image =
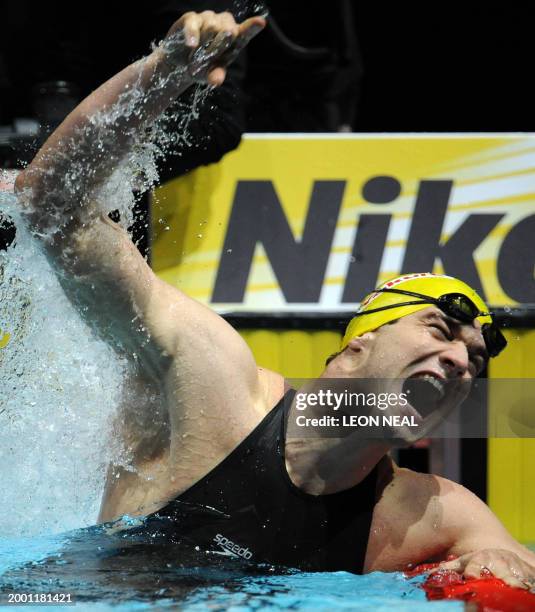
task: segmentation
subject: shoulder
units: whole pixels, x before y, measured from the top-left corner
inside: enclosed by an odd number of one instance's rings
[[[419,563],[446,555],[454,543],[457,536],[455,532],[455,516],[459,516],[459,509],[464,507],[466,498],[471,498],[472,494],[461,486],[446,479],[430,474],[419,473],[403,468],[399,468],[389,459],[379,468],[378,498],[373,515],[366,560],[366,571],[401,571],[410,563]]]
[[[289,387],[284,377],[280,373],[261,367],[257,368],[261,392],[263,400],[262,404],[264,413],[266,414],[276,406],[289,389]]]
[[[421,473],[408,469],[399,467],[392,462],[390,483],[383,489],[382,498],[386,503],[388,512],[392,512],[391,505],[396,504],[398,513],[408,521],[425,522],[446,527],[457,522],[460,508],[470,508],[487,507],[473,493],[461,485],[445,478],[433,474]]]
[[[434,475],[420,473],[404,468],[399,467],[390,459],[380,465],[378,483],[379,493],[376,511],[381,514],[386,514],[391,517],[394,513],[405,521],[414,521],[424,516],[441,496],[443,487],[440,478]]]

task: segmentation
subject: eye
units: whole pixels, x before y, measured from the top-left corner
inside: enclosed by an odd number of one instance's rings
[[[475,374],[476,376],[480,374],[483,370],[485,365],[485,360],[481,355],[477,354],[475,355],[471,355],[469,358],[475,370]]]
[[[435,323],[430,325],[432,328],[438,331],[439,335],[449,341],[453,340],[453,336],[451,333],[450,329],[444,324]]]

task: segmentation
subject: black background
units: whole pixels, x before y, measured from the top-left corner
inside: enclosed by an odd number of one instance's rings
[[[531,18],[527,6],[510,3],[495,9],[483,4],[439,3],[430,8],[420,3],[353,3],[354,23],[364,71],[355,122],[355,131],[528,131],[532,129],[533,96],[531,87],[533,51]],[[0,2],[2,19],[0,50],[8,66],[0,83],[0,124],[6,124],[14,116],[28,116],[28,86],[38,78],[55,76],[80,83],[83,93],[147,50],[152,39],[162,34],[168,26],[173,8],[187,4],[201,9],[212,4],[208,1],[155,3],[165,6],[157,16],[150,3],[101,2],[30,2],[26,0],[4,0]],[[335,39],[339,34],[339,26],[335,18],[338,3],[296,0],[274,0],[269,4],[287,34],[298,43],[315,45]],[[65,64],[67,57],[71,67],[54,76],[54,63]],[[77,54],[77,44],[91,50],[87,55]],[[145,13],[156,15],[147,20]]]

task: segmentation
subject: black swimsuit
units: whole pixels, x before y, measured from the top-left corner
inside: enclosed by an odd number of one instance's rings
[[[377,469],[373,470],[361,483],[350,489],[330,495],[312,496],[300,490],[291,482],[285,466],[284,445],[287,415],[296,391],[289,391],[252,432],[215,468],[186,491],[157,512],[146,519],[145,528],[153,527],[169,541],[191,544],[195,549],[223,557],[232,556],[248,561],[264,562],[311,571],[348,571],[362,574],[375,499]]]

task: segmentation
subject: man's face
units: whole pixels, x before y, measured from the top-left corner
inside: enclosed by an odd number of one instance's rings
[[[484,368],[488,358],[479,322],[475,321],[472,325],[462,324],[456,320],[448,317],[437,308],[433,306],[402,318],[393,324],[383,326],[364,339],[363,358],[358,369],[358,377],[388,379],[389,390],[398,393],[409,391],[408,399],[411,404],[405,411],[408,416],[414,416],[419,423],[418,428],[399,427],[392,434],[408,443],[425,436],[450,412],[464,400],[471,386],[471,382]]]

